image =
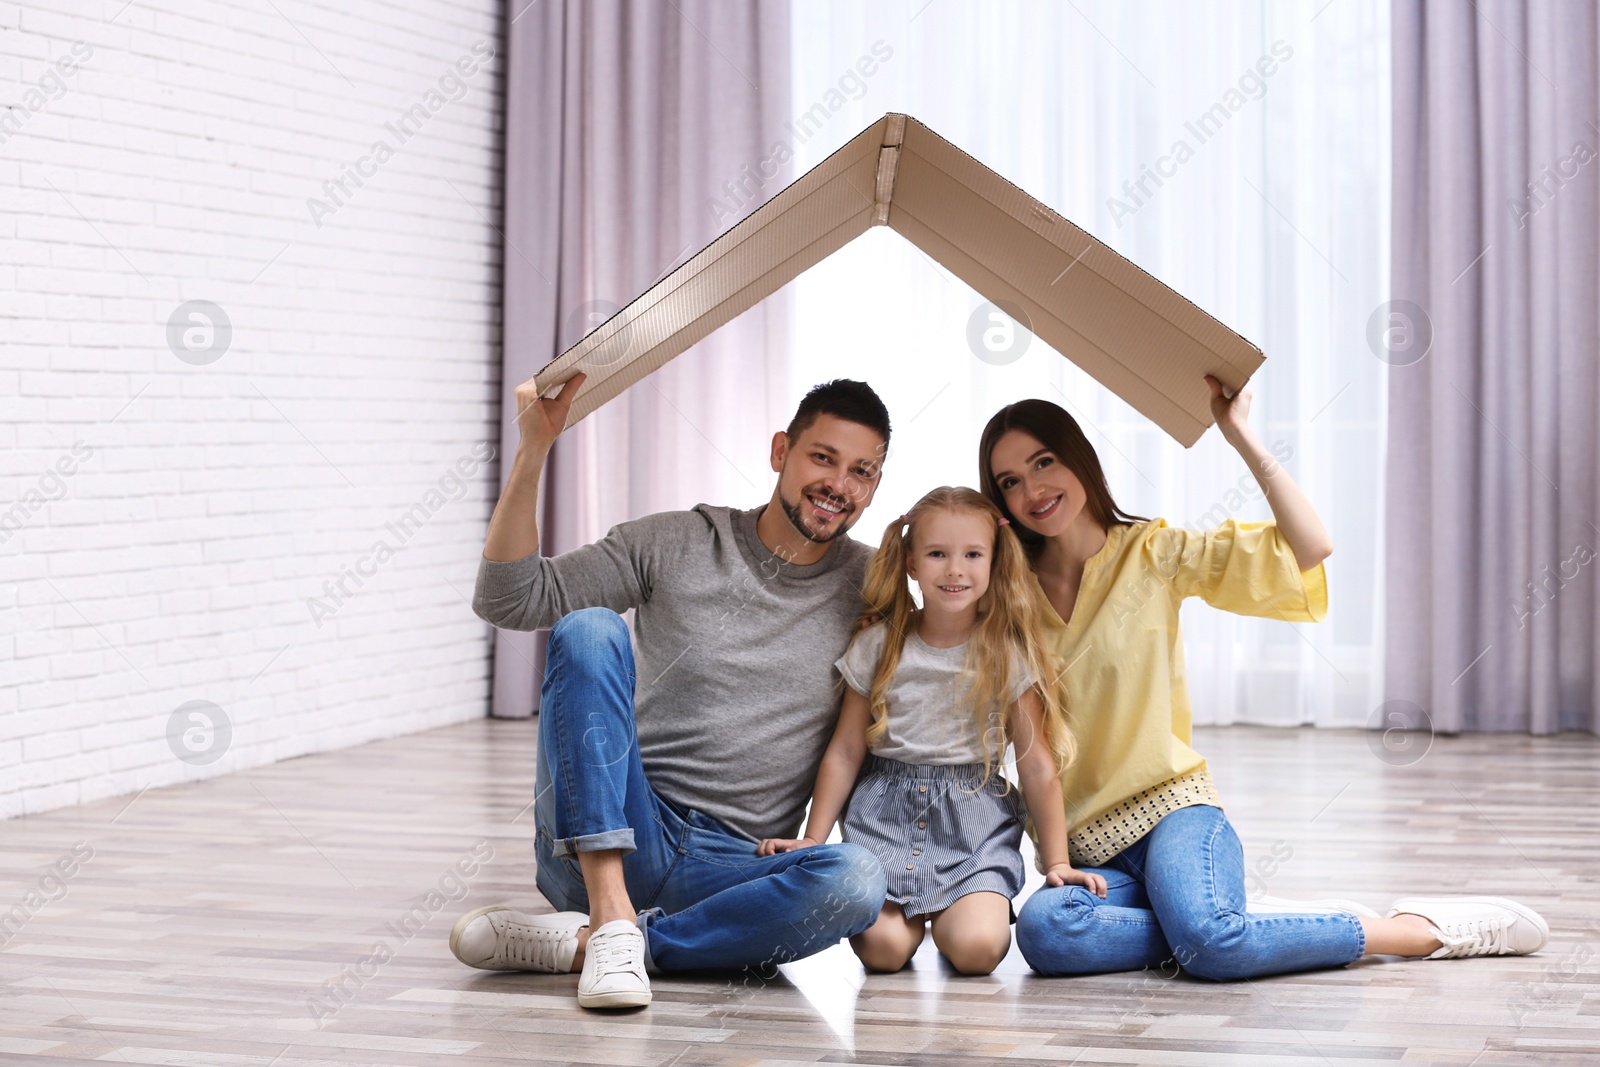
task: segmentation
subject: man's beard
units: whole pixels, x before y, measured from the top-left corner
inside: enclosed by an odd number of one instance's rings
[[[846,511],[841,512],[839,528],[834,531],[826,534],[819,533],[810,526],[801,506],[807,504],[806,495],[803,491],[799,501],[792,504],[783,498],[780,491],[779,499],[785,513],[794,528],[813,543],[825,544],[847,533],[850,524],[848,520],[854,509],[846,505]],[[832,503],[835,499],[830,496],[826,498]]]

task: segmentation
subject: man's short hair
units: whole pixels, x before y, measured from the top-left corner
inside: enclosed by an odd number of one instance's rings
[[[818,416],[826,414],[862,425],[879,433],[887,447],[891,432],[888,410],[876,392],[864,382],[848,379],[836,379],[815,386],[802,399],[786,431],[791,443],[817,420]]]

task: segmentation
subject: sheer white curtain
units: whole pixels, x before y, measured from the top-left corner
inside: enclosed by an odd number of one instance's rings
[[[796,174],[802,172],[887,110],[907,112],[1064,213],[1262,347],[1269,359],[1253,382],[1253,424],[1308,493],[1334,535],[1328,621],[1308,626],[1230,616],[1191,601],[1182,615],[1197,723],[1363,725],[1380,701],[1384,368],[1368,344],[1368,322],[1387,294],[1389,171],[1389,13],[1382,0],[1298,4],[861,2],[809,0],[793,6],[793,110],[829,119],[798,126]],[[897,424],[885,485],[857,533],[869,540],[928,487],[976,483],[976,441],[983,422],[1001,405],[1030,395],[1051,399],[1073,410],[1100,453],[1119,503],[1130,511],[1193,526],[1271,517],[1240,459],[1213,431],[1188,452],[1039,341],[1005,366],[977,359],[967,343],[968,322],[982,299],[897,236],[879,228],[801,277],[796,286],[794,390],[839,374],[865,378],[883,393]]]

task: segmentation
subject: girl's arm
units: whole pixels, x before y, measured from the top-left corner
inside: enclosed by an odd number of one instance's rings
[[[1068,851],[1068,829],[1059,775],[1044,732],[1042,702],[1036,690],[1031,688],[1010,708],[1008,722],[1017,757],[1016,764],[1019,783],[1036,830],[1041,858],[1048,886],[1081,885],[1102,897],[1106,896],[1106,883],[1101,875],[1075,870],[1070,863]]]
[[[765,839],[759,844],[758,855],[765,856],[823,843],[831,832],[857,779],[866,751],[866,733],[870,723],[870,706],[866,698],[847,686],[836,728],[820,765],[806,829],[800,839]]]
[[[1211,410],[1226,441],[1241,454],[1266,497],[1280,531],[1291,548],[1302,571],[1313,569],[1332,553],[1331,539],[1308,499],[1290,476],[1264,446],[1249,425],[1247,419],[1252,393],[1242,388],[1230,398],[1225,396],[1222,382],[1207,374],[1206,379],[1212,391]]]

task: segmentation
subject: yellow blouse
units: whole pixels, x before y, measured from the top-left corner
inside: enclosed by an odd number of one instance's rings
[[[1164,813],[1191,804],[1219,803],[1203,758],[1190,747],[1192,714],[1185,678],[1178,608],[1185,597],[1198,596],[1212,606],[1235,613],[1301,622],[1322,620],[1328,607],[1324,566],[1301,572],[1293,553],[1274,522],[1228,523],[1207,532],[1172,527],[1158,519],[1109,529],[1105,545],[1086,562],[1071,620],[1065,624],[1054,610],[1046,611],[1045,640],[1064,668],[1060,677],[1078,753],[1062,779],[1075,865],[1099,865],[1143,836]]]

